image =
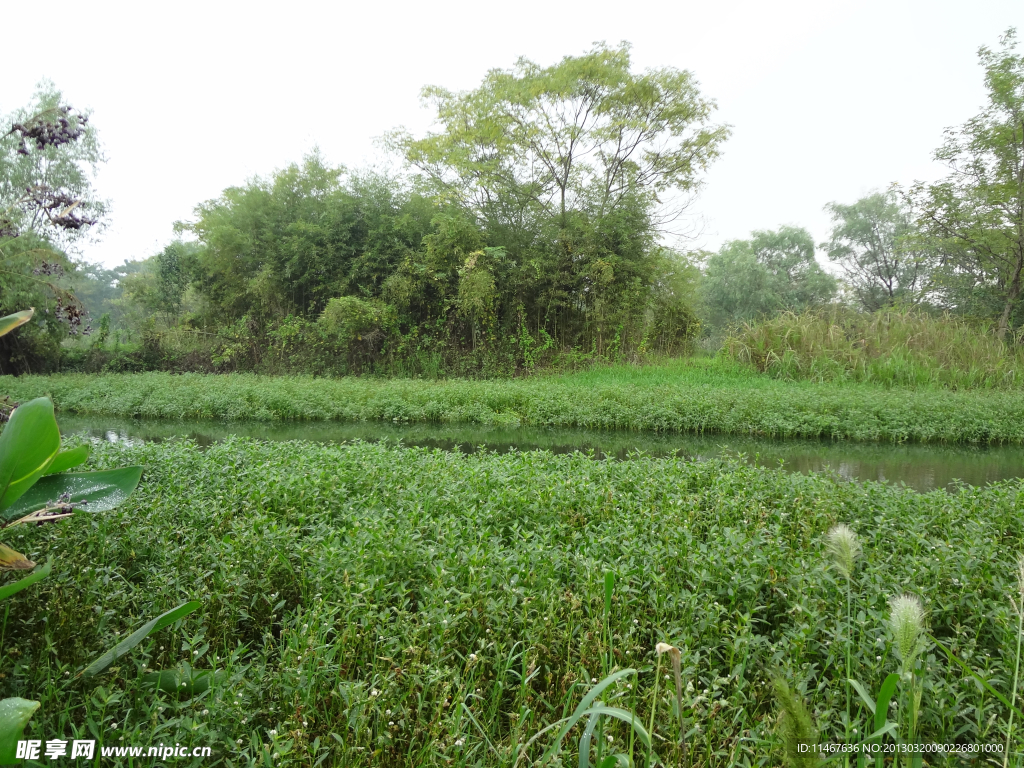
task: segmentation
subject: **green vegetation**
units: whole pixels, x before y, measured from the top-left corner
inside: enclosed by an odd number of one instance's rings
[[[1004,339],[992,331],[950,316],[937,316],[915,311],[882,310],[870,314],[838,308],[782,314],[735,328],[723,345],[730,356],[776,378],[828,382],[864,382],[890,387],[946,387],[952,389],[1021,389],[1024,385],[1024,347],[1019,346],[1020,338]]]
[[[451,422],[707,433],[784,437],[819,437],[865,441],[995,444],[1024,442],[1024,400],[1017,391],[951,391],[939,389],[904,390],[857,384],[837,385],[775,380],[719,358],[676,361],[650,368],[615,367],[568,375],[493,381],[286,377],[264,377],[248,374],[219,375],[146,373],[140,374],[29,376],[0,379],[0,387],[18,401],[48,393],[61,412],[178,419],[326,420],[412,422]]]
[[[843,740],[847,669],[871,691],[901,665],[887,632],[890,596],[907,592],[921,597],[930,632],[1008,699],[1018,621],[1007,598],[1015,587],[1024,487],[1018,482],[925,495],[872,483],[849,483],[727,464],[645,459],[611,463],[545,453],[470,455],[362,444],[336,446],[232,440],[201,450],[188,442],[97,447],[91,462],[96,470],[135,462],[147,466],[139,491],[118,510],[22,531],[16,543],[32,558],[52,556],[59,565],[48,578],[13,598],[4,627],[1,695],[33,695],[43,702],[29,734],[95,734],[106,746],[177,741],[213,746],[218,758],[243,765],[269,745],[281,764],[374,765],[510,765],[517,748],[545,726],[572,712],[608,665],[639,670],[603,694],[605,703],[632,711],[646,727],[651,717],[657,642],[680,649],[683,725],[692,765],[777,765],[783,748],[773,729],[773,681],[780,673],[807,704],[825,741]],[[927,687],[915,725],[922,741],[1003,744],[1010,712],[1004,705],[929,645],[919,657],[927,668]],[[193,598],[205,607],[117,664],[120,682],[74,679],[76,672],[145,619]],[[668,765],[682,764],[672,671],[664,664],[654,725],[658,753]],[[846,624],[847,579],[832,569],[826,534],[839,519],[858,531],[862,551],[850,576],[854,618]],[[148,687],[143,676],[152,668],[188,670],[202,666],[223,672],[203,693],[169,694]],[[608,720],[602,725],[609,752],[627,749],[629,725]],[[870,713],[855,696],[851,704],[850,733],[867,735]],[[573,760],[581,729],[562,742],[566,764]],[[534,759],[552,743],[553,731],[530,751]],[[605,572],[616,575],[607,613]]]

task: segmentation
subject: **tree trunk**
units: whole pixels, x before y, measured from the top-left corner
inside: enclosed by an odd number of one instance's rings
[[[1009,321],[1012,310],[1021,290],[1021,274],[1024,267],[1024,250],[1019,250],[1017,256],[1013,277],[1010,284],[1003,311],[1000,317],[997,334],[1000,340],[1004,339],[1009,326]]]

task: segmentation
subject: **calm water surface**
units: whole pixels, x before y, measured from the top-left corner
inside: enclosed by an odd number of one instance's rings
[[[831,472],[849,480],[872,480],[900,483],[921,491],[953,487],[959,482],[975,485],[1024,476],[1024,446],[986,448],[872,444],[802,440],[771,440],[730,436],[663,435],[623,431],[432,424],[394,425],[384,423],[302,422],[285,423],[142,420],[60,414],[58,420],[64,434],[83,433],[96,441],[156,441],[185,436],[206,447],[233,434],[267,440],[309,440],[335,444],[354,440],[379,441],[470,452],[482,449],[496,451],[545,449],[557,453],[590,452],[596,457],[626,460],[638,453],[654,456],[678,455],[690,459],[740,456],[749,463],[803,473]]]

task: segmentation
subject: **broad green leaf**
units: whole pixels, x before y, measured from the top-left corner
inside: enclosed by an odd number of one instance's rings
[[[142,467],[135,466],[102,471],[51,475],[42,478],[14,504],[0,514],[0,520],[12,521],[44,507],[51,501],[55,501],[61,494],[68,493],[72,501],[89,501],[82,509],[87,512],[102,512],[113,508],[124,502],[137,486],[141,477]]]
[[[198,609],[201,605],[199,601],[191,601],[175,608],[148,622],[114,647],[103,654],[82,671],[79,676],[91,677],[105,670],[114,662],[136,646],[149,635],[187,615]]]
[[[25,577],[15,582],[3,585],[0,589],[0,600],[4,600],[10,597],[46,577],[51,573],[52,567],[52,563],[49,559],[42,567]]]
[[[29,560],[22,554],[0,543],[0,572],[12,570],[29,570],[35,566],[34,562]]]
[[[0,437],[0,511],[9,507],[37,481],[60,450],[60,436],[54,415],[52,402],[46,397],[35,399],[16,408]]]
[[[899,680],[899,675],[892,673],[886,677],[880,689],[874,712],[874,727],[876,731],[884,728],[888,711],[890,701],[896,690]]]
[[[620,754],[609,755],[604,758],[600,764],[599,768],[631,768],[631,763],[628,756],[620,753]]]
[[[88,445],[82,445],[70,450],[60,452],[46,469],[44,473],[44,476],[60,473],[83,463],[87,460],[90,450]]]
[[[8,698],[0,701],[0,765],[9,765],[21,763],[16,758],[17,742],[23,738],[25,727],[34,713],[40,706],[40,702],[27,700],[19,698]]]
[[[34,307],[26,310],[0,318],[0,337],[14,329],[28,322],[32,317],[34,313]]]
[[[183,693],[191,695],[199,694],[209,689],[212,684],[222,679],[224,675],[224,670],[197,670],[189,668],[181,670],[163,670],[145,674],[142,679],[144,685],[151,686],[159,690],[170,693]]]

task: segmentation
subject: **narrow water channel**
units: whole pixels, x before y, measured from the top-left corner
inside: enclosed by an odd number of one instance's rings
[[[483,448],[494,451],[543,449],[557,453],[592,452],[595,457],[626,460],[638,452],[658,457],[676,454],[689,459],[742,456],[749,463],[796,472],[832,472],[851,480],[873,480],[905,484],[921,492],[952,487],[958,482],[975,485],[1024,476],[1024,446],[983,448],[928,445],[897,445],[801,440],[771,440],[721,435],[706,436],[575,429],[486,427],[477,425],[304,422],[272,423],[250,422],[139,420],[60,414],[58,420],[64,434],[82,433],[97,441],[156,441],[185,436],[206,447],[233,434],[267,440],[309,440],[322,442],[379,441],[470,452]]]

